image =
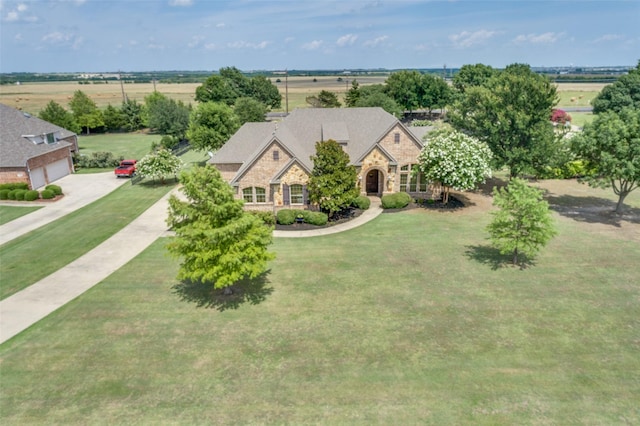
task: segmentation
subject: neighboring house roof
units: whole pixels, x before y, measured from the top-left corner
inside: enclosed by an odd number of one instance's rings
[[[318,141],[333,139],[340,143],[354,164],[364,156],[396,125],[404,126],[394,116],[379,108],[308,108],[295,110],[281,122],[247,123],[242,126],[219,151],[215,153],[209,163],[214,164],[242,164],[236,176],[241,176],[262,153],[274,142],[280,143],[305,169],[312,170],[313,164],[310,157],[316,153],[315,145]],[[411,132],[415,142],[421,146],[421,139]]]
[[[74,133],[24,112],[0,103],[0,167],[25,167],[27,160],[65,147],[72,146],[69,142],[58,140],[76,135]],[[54,134],[53,143],[47,143],[46,134]]]

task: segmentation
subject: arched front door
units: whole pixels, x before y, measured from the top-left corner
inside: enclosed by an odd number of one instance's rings
[[[379,196],[381,191],[380,188],[380,182],[382,181],[381,172],[377,170],[373,169],[368,172],[366,178],[366,190],[367,194],[374,194]]]

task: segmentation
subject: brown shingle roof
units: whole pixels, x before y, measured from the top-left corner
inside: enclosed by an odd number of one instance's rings
[[[310,108],[295,110],[280,123],[246,123],[210,160],[211,165],[228,163],[243,164],[237,175],[240,175],[251,164],[268,144],[276,139],[289,150],[299,162],[309,170],[314,169],[310,157],[315,154],[315,143],[324,140],[333,139],[343,144],[345,150],[353,163],[370,150],[399,121],[392,115],[380,108],[349,108],[337,109]]]
[[[40,119],[36,117],[0,103],[0,167],[25,167],[28,159],[50,152],[55,151],[61,148],[71,146],[71,144],[65,141],[58,141],[53,144],[41,143],[43,144],[35,144],[24,135],[35,135],[37,136],[49,133],[56,133],[59,139],[66,138],[74,135],[74,133],[53,124]]]

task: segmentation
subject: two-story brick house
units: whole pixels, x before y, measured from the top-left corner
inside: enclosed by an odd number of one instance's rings
[[[408,128],[392,115],[380,108],[308,109],[295,110],[281,122],[245,123],[209,161],[236,190],[236,197],[244,199],[246,207],[252,209],[276,209],[286,206],[304,207],[307,203],[306,185],[313,168],[311,156],[315,154],[315,143],[332,139],[341,145],[358,171],[358,186],[362,194],[377,195],[405,191],[417,196],[426,196],[431,193],[427,183],[419,176],[411,176],[411,170],[423,146],[421,138],[427,128]]]

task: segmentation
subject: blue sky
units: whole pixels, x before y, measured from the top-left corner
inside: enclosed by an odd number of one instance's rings
[[[354,0],[329,1],[317,0],[233,0],[62,0],[18,1],[0,0],[0,72],[69,72],[181,70],[215,70],[225,66],[235,66],[243,70],[378,68],[430,68],[478,63],[499,67],[516,62],[539,66],[570,66],[635,65],[640,57],[640,0],[560,1],[504,0],[500,1]]]

